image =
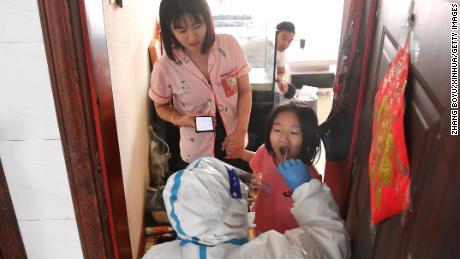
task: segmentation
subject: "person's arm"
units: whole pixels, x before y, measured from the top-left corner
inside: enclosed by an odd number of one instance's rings
[[[318,180],[314,179],[303,184],[294,190],[292,197],[294,201],[294,206],[291,211],[299,225],[308,235],[299,235],[297,241],[299,246],[303,246],[305,251],[313,258],[349,258],[351,254],[350,240],[343,221],[340,216],[338,208],[329,188]]]
[[[161,57],[155,65],[151,74],[151,86],[149,90],[148,95],[154,104],[157,115],[162,119],[173,124],[174,126],[179,127],[195,127],[195,113],[185,114],[185,115],[175,110],[172,104],[173,96],[174,94],[171,89],[171,88],[167,86],[171,84],[168,73],[165,73],[164,68],[165,64],[161,62]],[[180,71],[176,71],[173,73],[180,73]]]
[[[311,179],[311,175],[305,164],[299,159],[291,159],[283,162],[277,167],[279,172],[287,184],[293,191],[294,206],[291,211],[299,225],[309,235],[302,235],[303,238],[298,240],[302,244],[308,244],[307,248],[308,254],[315,258],[321,258],[325,256],[329,258],[346,258],[349,254],[349,239],[343,221],[340,217],[338,207],[328,187],[320,181],[315,179]],[[308,214],[304,212],[308,210]]]
[[[293,84],[289,83],[285,80],[275,79],[275,82],[278,83],[278,86],[281,92],[283,93],[284,97],[285,98],[290,99],[294,97],[296,93],[296,88]]]
[[[156,61],[158,57],[157,55],[156,46],[155,48],[156,40],[154,39],[153,38],[150,42],[148,50],[149,52],[150,61],[152,66]]]
[[[242,257],[247,256],[244,254],[257,254],[264,258],[349,258],[351,255],[350,240],[346,230],[344,222],[340,217],[337,205],[327,185],[315,179],[310,180],[309,172],[305,165],[299,160],[286,160],[278,166],[278,170],[287,183],[294,191],[292,197],[294,201],[293,207],[291,211],[300,227],[298,228],[286,231],[284,235],[274,231],[269,231],[262,234],[250,242],[243,246]]]
[[[244,149],[242,153],[241,153],[239,158],[245,161],[250,162],[254,156],[255,154],[255,152],[245,149]]]
[[[176,111],[172,106],[167,103],[159,105],[155,104],[155,108],[158,116],[162,119],[171,123],[175,126],[178,127],[195,127],[195,118],[196,114],[195,113],[183,115]]]
[[[248,74],[241,76],[238,80],[238,108],[237,123],[236,130],[244,131],[245,135],[247,133],[252,104],[252,92],[249,80]]]
[[[252,105],[252,91],[250,86],[248,73],[238,78],[238,95],[237,114],[236,118],[238,122],[234,131],[228,135],[222,144],[222,149],[227,151],[227,159],[233,159],[238,158],[243,151],[245,147],[245,137],[247,133],[249,121]]]
[[[284,66],[280,66],[278,67],[277,68],[277,79],[284,80],[285,78],[284,79],[286,71]]]
[[[278,83],[278,87],[279,89],[285,96],[289,89],[289,85],[288,83],[285,79],[285,67],[277,67],[277,76],[276,80]]]

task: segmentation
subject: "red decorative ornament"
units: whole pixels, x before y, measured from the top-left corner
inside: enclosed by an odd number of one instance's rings
[[[405,104],[404,93],[407,82],[409,66],[409,41],[407,38],[396,55],[379,86],[375,99],[374,108],[374,116],[372,132],[372,144],[369,159],[369,170],[371,201],[371,212],[372,222],[376,224],[383,220],[408,208],[409,201],[410,179],[410,174],[408,157],[404,132],[404,118]]]

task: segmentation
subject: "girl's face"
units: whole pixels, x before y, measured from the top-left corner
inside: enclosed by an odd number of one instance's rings
[[[270,142],[273,148],[275,155],[275,163],[277,164],[281,162],[286,159],[293,159],[297,158],[301,151],[302,139],[302,135],[301,126],[296,114],[293,112],[281,112],[275,117],[273,125],[270,132]]]
[[[178,41],[185,49],[186,52],[191,53],[200,53],[204,40],[206,33],[206,25],[203,18],[201,21],[195,21],[192,16],[187,14],[182,17],[180,23],[176,28],[172,23],[171,25],[171,29],[175,37]]]

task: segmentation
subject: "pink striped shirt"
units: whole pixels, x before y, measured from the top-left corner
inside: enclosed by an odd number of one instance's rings
[[[222,119],[227,135],[235,130],[237,121],[238,85],[238,78],[249,73],[250,69],[243,51],[238,42],[230,35],[221,34],[216,36],[216,40],[210,51],[208,62],[208,71],[210,83],[187,55],[183,51],[178,49],[173,50],[177,61],[172,61],[165,55],[159,58],[155,64],[151,76],[151,85],[148,96],[157,104],[172,103],[175,110],[182,114],[186,114],[194,112],[215,116],[217,108]],[[182,159],[187,162],[191,162],[200,157],[207,156],[214,156],[214,150],[215,132],[196,133],[194,128],[186,127],[180,127],[180,150]]]

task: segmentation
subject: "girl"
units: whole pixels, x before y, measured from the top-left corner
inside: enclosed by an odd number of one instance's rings
[[[184,166],[199,157],[208,156],[213,156],[237,166],[242,167],[235,160],[244,150],[252,101],[252,95],[248,75],[250,69],[243,52],[237,41],[231,35],[215,35],[211,14],[205,0],[162,0],[160,7],[160,17],[161,37],[166,55],[159,58],[155,64],[151,77],[151,87],[149,91],[149,96],[154,102],[157,114],[161,118],[180,128],[180,151]],[[213,116],[215,127],[214,131],[197,133],[195,129],[195,119],[196,115],[209,115]]]
[[[292,193],[288,186],[283,180],[283,178],[277,170],[277,166],[286,159],[300,159],[309,167],[309,171],[312,178],[321,179],[316,170],[312,165],[319,152],[320,140],[318,134],[318,122],[316,114],[312,109],[301,102],[293,100],[294,101],[285,102],[274,108],[268,116],[266,126],[267,131],[264,138],[265,144],[258,148],[256,152],[245,150],[242,155],[242,159],[249,161],[252,169],[255,174],[261,174],[262,181],[253,208],[255,215],[256,232],[260,233],[273,229],[283,234],[287,230],[298,227],[297,223],[291,212],[293,205],[293,201],[290,195]]]

